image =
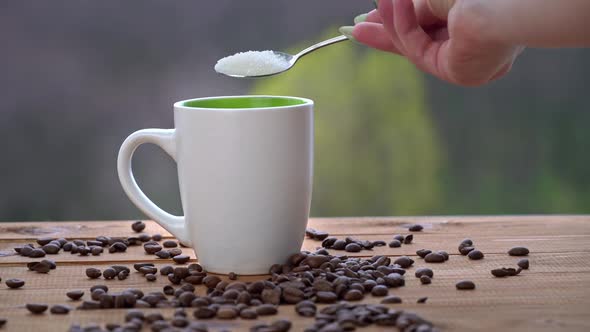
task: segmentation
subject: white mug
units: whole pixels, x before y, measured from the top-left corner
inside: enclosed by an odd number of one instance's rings
[[[283,263],[288,256],[300,250],[305,234],[311,200],[313,165],[313,101],[303,98],[271,96],[234,96],[204,98],[181,101],[174,104],[174,117],[175,129],[144,129],[131,134],[121,146],[118,157],[118,173],[122,187],[132,202],[148,216],[157,222],[186,245],[194,248],[199,261],[206,270],[215,273],[266,274],[272,264]],[[143,143],[157,144],[177,162],[180,193],[184,216],[175,216],[166,212],[153,203],[138,186],[132,173],[131,162],[134,151]]]

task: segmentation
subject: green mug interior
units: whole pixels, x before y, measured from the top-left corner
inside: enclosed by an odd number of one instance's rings
[[[293,97],[267,96],[245,96],[241,97],[222,97],[208,98],[188,100],[180,103],[180,106],[190,108],[224,109],[237,109],[260,108],[271,108],[291,106],[302,105],[308,103],[308,101],[304,99]]]

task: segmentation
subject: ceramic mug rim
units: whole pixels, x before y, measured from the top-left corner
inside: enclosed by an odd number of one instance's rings
[[[224,112],[247,111],[253,111],[290,109],[304,107],[313,106],[314,102],[310,99],[300,97],[269,95],[236,95],[232,96],[219,96],[196,98],[188,99],[180,101],[174,103],[174,111],[219,111]],[[242,107],[219,107],[207,105],[208,106],[198,105],[199,103],[207,104],[207,102],[216,101],[230,101],[235,99],[239,99],[244,102],[255,102],[251,105],[247,105]],[[270,103],[279,103],[274,105]],[[196,105],[189,105],[191,104],[198,104]]]

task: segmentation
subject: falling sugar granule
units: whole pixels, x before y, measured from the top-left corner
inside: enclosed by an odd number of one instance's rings
[[[220,59],[215,66],[215,70],[219,73],[227,75],[252,76],[257,76],[273,74],[286,70],[289,66],[289,62],[282,56],[271,51],[250,51],[240,53]]]

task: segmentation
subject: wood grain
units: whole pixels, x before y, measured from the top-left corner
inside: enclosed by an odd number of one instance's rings
[[[416,261],[406,274],[406,287],[389,290],[403,299],[404,303],[395,307],[420,313],[445,330],[452,331],[519,331],[526,330],[549,331],[590,331],[590,216],[502,216],[498,217],[448,217],[358,218],[310,219],[310,226],[327,231],[338,237],[350,236],[371,240],[390,240],[393,234],[407,234],[409,224],[419,223],[425,226],[424,232],[414,233],[414,243],[397,248],[383,247],[353,255],[367,256],[382,254],[391,256],[412,255]],[[161,260],[145,254],[141,247],[130,247],[127,253],[84,257],[62,253],[46,257],[58,261],[58,268],[45,275],[29,271],[24,264],[35,259],[13,255],[13,247],[41,237],[60,237],[88,239],[101,235],[132,235],[129,222],[0,223],[0,277],[4,280],[11,278],[23,278],[27,283],[22,289],[12,290],[0,284],[0,317],[9,318],[5,331],[65,331],[72,323],[109,322],[122,322],[126,310],[72,311],[67,317],[48,314],[37,316],[30,315],[23,306],[29,302],[77,305],[65,297],[65,291],[73,289],[87,289],[97,283],[106,284],[114,292],[129,288],[139,288],[145,291],[159,290],[169,282],[159,274],[157,281],[149,283],[138,273],[132,272],[127,280],[89,280],[83,271],[90,266],[102,268],[114,263],[131,266],[137,261],[154,261],[158,267],[173,263],[169,260]],[[516,277],[499,279],[490,275],[490,269],[505,266],[513,266],[519,258],[506,255],[507,249],[515,245],[526,245],[531,251],[529,258],[531,267]],[[465,237],[473,238],[476,247],[487,255],[483,260],[474,261],[457,254],[457,243]],[[451,252],[450,260],[442,264],[428,264],[414,254],[421,247]],[[294,321],[293,331],[299,331],[312,324],[312,320],[296,316],[292,306],[283,306],[279,315],[262,319],[267,322],[280,318],[288,318]],[[210,320],[211,331],[226,329],[234,331],[246,331],[255,323],[242,320],[228,321]],[[421,285],[413,275],[414,269],[423,266],[431,267],[435,274],[432,285]],[[472,279],[478,287],[473,291],[457,291],[453,285],[460,279]],[[160,233],[168,237],[168,233],[152,222],[147,222],[146,234]],[[320,242],[306,239],[304,249],[313,250]],[[416,298],[429,296],[427,304],[415,304]],[[377,303],[379,299],[367,295],[363,302]],[[238,277],[243,281],[257,280],[261,276]],[[382,331],[382,328],[372,327],[361,331]],[[182,248],[185,253],[195,254],[189,248]],[[197,292],[202,294],[204,287],[197,287]],[[166,314],[171,315],[173,310],[163,310]],[[335,250],[334,254],[346,254]]]

